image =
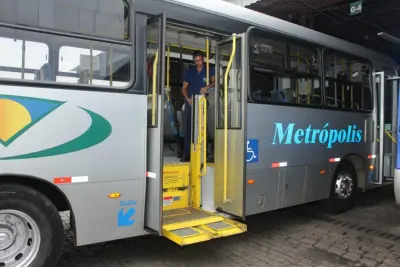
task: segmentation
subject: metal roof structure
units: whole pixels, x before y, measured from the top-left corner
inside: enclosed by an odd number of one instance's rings
[[[400,46],[395,44],[380,37],[378,33],[383,32],[400,38],[400,28],[398,24],[400,12],[400,0],[362,0],[362,13],[351,16],[349,3],[357,0],[261,0],[246,6],[247,8],[279,18],[308,27],[317,31],[331,35],[381,52],[395,58],[400,64]]]

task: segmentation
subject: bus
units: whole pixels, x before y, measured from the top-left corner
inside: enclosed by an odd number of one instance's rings
[[[162,236],[182,246],[245,233],[247,216],[317,201],[325,202],[329,210],[335,213],[351,211],[355,195],[392,182],[396,149],[391,131],[397,127],[397,100],[391,117],[384,104],[399,95],[394,84],[398,66],[391,58],[363,47],[269,16],[222,1],[208,0],[102,0],[80,1],[46,0],[0,1],[0,267],[55,266],[62,252],[64,236],[61,212],[69,212],[76,247],[149,234]],[[193,63],[192,53],[198,50],[203,51],[207,78],[215,68],[215,86],[205,95],[195,95],[191,106],[186,106],[181,92],[185,72]],[[181,162],[183,138],[191,138],[190,162]],[[192,116],[190,136],[185,136],[185,116]]]

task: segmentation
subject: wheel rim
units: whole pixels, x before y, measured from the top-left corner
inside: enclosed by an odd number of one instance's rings
[[[39,251],[41,241],[39,228],[33,219],[25,213],[14,210],[0,210],[0,267],[21,267],[30,265],[36,257]]]
[[[354,186],[352,178],[348,175],[339,175],[336,180],[335,193],[336,197],[340,198],[341,199],[347,199],[352,195],[353,191],[353,186]]]

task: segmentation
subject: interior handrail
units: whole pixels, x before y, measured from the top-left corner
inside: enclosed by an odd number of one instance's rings
[[[207,101],[205,97],[201,97],[199,103],[199,108],[200,106],[199,113],[199,117],[200,117],[198,125],[199,125],[199,130],[202,129],[202,133],[199,137],[201,138],[201,135],[202,135],[202,140],[198,143],[202,142],[203,144],[203,167],[201,171],[200,169],[200,176],[205,176],[207,172],[207,163],[206,165],[207,157]],[[200,129],[202,123],[203,127],[201,128]]]
[[[228,150],[227,146],[228,144],[227,140],[228,136],[228,78],[232,63],[236,53],[236,34],[232,34],[232,50],[228,64],[225,72],[224,79],[224,188],[223,193],[224,203],[230,202],[227,198],[227,188],[228,184],[227,177],[227,168],[228,154]]]
[[[202,124],[203,122],[203,167],[200,173],[201,176],[205,176],[207,172],[207,102],[205,96],[204,98],[200,98],[200,106],[203,110],[198,111],[201,112],[199,113],[203,112],[203,119]],[[210,66],[209,62],[210,52],[210,41],[208,37],[206,37],[206,85],[208,86],[210,82]]]
[[[397,141],[393,136],[388,130],[384,130],[385,133],[393,143],[397,144]],[[381,139],[377,138],[377,142],[380,142],[380,140]]]
[[[152,126],[155,126],[156,124],[156,109],[157,91],[157,73],[158,55],[158,49],[157,49],[154,60],[153,64],[152,87]]]
[[[385,130],[386,135],[390,138],[393,143],[397,144],[397,141],[393,136],[388,130]]]
[[[207,78],[206,83],[207,87],[209,84],[209,79],[210,71],[209,60],[210,54],[209,39],[207,36],[206,41],[206,80]]]
[[[169,101],[171,101],[170,83],[170,45],[168,45],[167,48],[167,65],[166,82],[166,87],[165,89],[168,102]]]

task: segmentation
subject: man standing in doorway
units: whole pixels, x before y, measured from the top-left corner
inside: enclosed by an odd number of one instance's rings
[[[192,96],[200,94],[206,95],[209,88],[213,88],[215,85],[215,69],[210,67],[210,71],[209,76],[211,80],[207,86],[207,69],[204,63],[204,57],[201,51],[198,50],[193,53],[193,59],[195,66],[190,67],[185,74],[184,81],[182,89],[182,93],[185,98],[185,143],[184,154],[181,160],[182,162],[186,162],[190,160],[191,131],[191,125],[192,117],[191,112],[192,100]]]

